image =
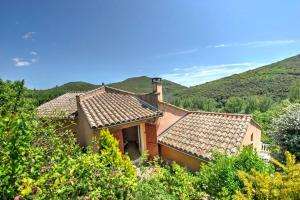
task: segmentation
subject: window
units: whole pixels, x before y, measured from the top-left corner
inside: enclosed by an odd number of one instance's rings
[[[253,136],[254,134],[252,132],[251,137],[251,141],[253,141]]]

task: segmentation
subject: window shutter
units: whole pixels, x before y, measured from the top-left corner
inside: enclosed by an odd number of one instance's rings
[[[146,123],[145,126],[146,139],[146,143],[149,159],[153,159],[154,156],[158,155],[158,151],[157,134],[157,128],[155,124],[150,124]]]

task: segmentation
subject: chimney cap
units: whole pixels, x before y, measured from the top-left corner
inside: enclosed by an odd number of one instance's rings
[[[154,78],[152,78],[152,83],[161,83],[162,82],[162,78],[156,77]]]

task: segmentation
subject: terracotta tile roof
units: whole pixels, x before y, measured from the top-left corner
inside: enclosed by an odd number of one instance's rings
[[[133,94],[122,90],[120,90],[105,86],[86,93],[79,96],[80,101],[80,105],[86,116],[91,127],[98,128],[117,125],[137,121],[141,121],[146,119],[155,118],[161,116],[162,112],[155,107],[140,99]]]
[[[41,105],[37,108],[38,115],[41,117],[49,116],[54,115],[60,115],[62,112],[65,116],[66,117],[74,117],[75,114],[77,110],[76,100],[76,96],[81,94],[83,93],[67,93],[65,94],[60,96],[52,100]]]
[[[193,156],[207,160],[210,158],[213,151],[221,151],[229,153],[233,153],[237,152],[246,133],[248,126],[251,121],[251,116],[249,115],[220,113],[198,112],[191,112],[184,116],[161,134],[158,138],[159,143],[176,149]]]

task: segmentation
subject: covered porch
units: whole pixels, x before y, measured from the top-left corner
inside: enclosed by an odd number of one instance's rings
[[[145,122],[135,123],[124,125],[120,127],[117,127],[110,129],[111,132],[118,141],[120,150],[123,154],[127,154],[133,162],[138,160],[143,152],[147,151],[149,159],[151,159],[155,156],[158,155],[157,130],[155,123]]]

